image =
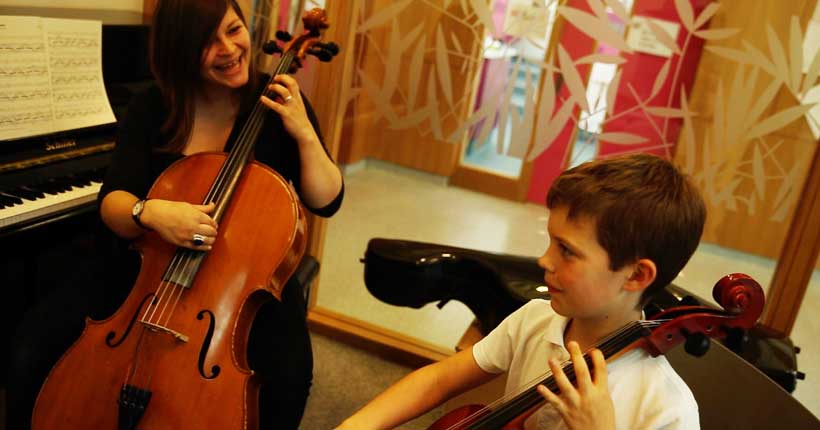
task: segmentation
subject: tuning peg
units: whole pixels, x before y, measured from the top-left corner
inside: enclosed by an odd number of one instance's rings
[[[292,40],[292,35],[286,31],[282,30],[278,30],[275,34],[277,39],[283,42],[288,42]]]
[[[734,327],[729,329],[728,328],[728,333],[724,343],[728,348],[736,353],[742,352],[744,345],[748,343],[749,337],[747,332],[745,329],[738,327]]]
[[[333,54],[324,49],[318,48],[313,48],[308,51],[308,54],[316,56],[320,61],[324,62],[328,62],[332,60]]]
[[[699,357],[703,356],[708,350],[710,346],[710,339],[702,333],[695,333],[691,334],[684,330],[683,329],[683,334],[686,338],[684,346],[685,351],[692,356]]]
[[[332,56],[336,56],[339,52],[340,48],[339,47],[336,43],[332,42],[327,42],[329,43],[325,43],[321,44],[323,50],[325,50],[331,54]]]
[[[275,53],[281,54],[283,52],[281,47],[278,45],[276,41],[271,40],[264,44],[262,48],[263,52],[267,54],[271,55]]]

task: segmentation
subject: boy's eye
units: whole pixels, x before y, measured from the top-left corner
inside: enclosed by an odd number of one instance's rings
[[[560,254],[564,257],[569,257],[575,254],[569,249],[569,248],[562,244],[559,244],[559,248]]]

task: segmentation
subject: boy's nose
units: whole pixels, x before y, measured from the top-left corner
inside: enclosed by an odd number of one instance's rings
[[[539,257],[537,261],[539,266],[547,272],[552,273],[554,272],[554,267],[550,262],[548,256],[548,252],[546,252],[540,257]]]

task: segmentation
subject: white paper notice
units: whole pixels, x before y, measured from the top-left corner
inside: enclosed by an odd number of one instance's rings
[[[116,122],[103,85],[101,55],[102,29],[100,21],[74,20],[17,16],[0,16],[0,140],[5,140],[32,136]]]
[[[677,40],[680,24],[653,18],[635,15],[631,20],[626,40],[627,45],[635,51],[669,58],[673,52],[665,45],[659,41],[648,25],[648,21],[651,21],[667,33],[672,40]]]

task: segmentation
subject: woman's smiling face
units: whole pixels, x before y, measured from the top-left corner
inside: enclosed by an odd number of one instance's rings
[[[229,7],[213,37],[202,53],[201,74],[206,86],[220,86],[230,88],[239,88],[248,83],[250,50],[251,43],[249,33],[245,25],[232,7]]]

